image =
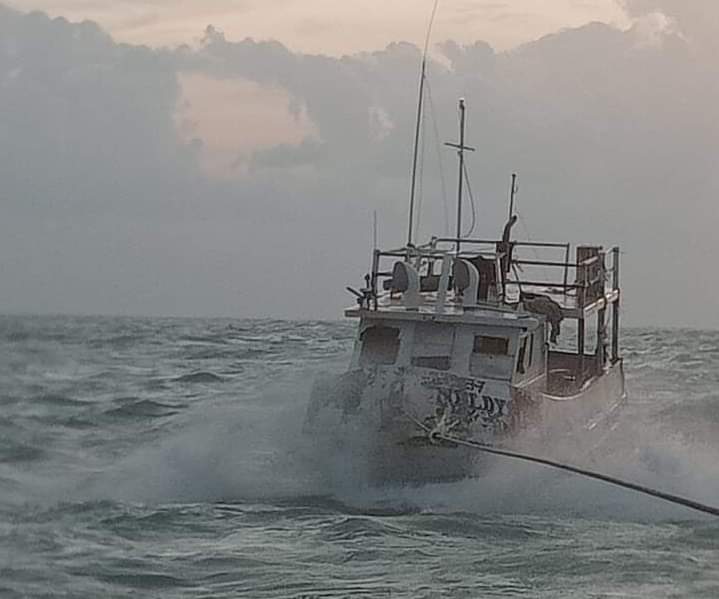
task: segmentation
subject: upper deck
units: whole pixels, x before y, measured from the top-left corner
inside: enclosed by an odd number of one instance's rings
[[[366,287],[358,295],[358,306],[347,309],[346,316],[356,317],[363,313],[370,318],[372,312],[391,313],[393,317],[428,318],[447,320],[467,319],[474,322],[482,318],[503,319],[508,323],[523,316],[522,303],[528,299],[544,298],[551,301],[564,319],[583,320],[619,301],[619,247],[606,251],[600,246],[578,246],[571,262],[572,246],[568,244],[465,239],[460,243],[469,249],[456,250],[456,239],[434,238],[426,245],[387,251],[379,250],[374,251],[372,272],[366,277]]]
[[[494,240],[433,238],[428,244],[387,251],[374,250],[372,271],[365,278],[365,287],[360,291],[348,288],[357,298],[357,306],[346,310],[346,316],[372,320],[381,319],[427,321],[499,327],[510,329],[531,328],[537,317],[545,318],[552,326],[551,342],[556,343],[562,319],[577,321],[577,353],[580,363],[584,362],[586,322],[591,316],[596,318],[597,345],[595,353],[603,364],[610,358],[607,346],[611,338],[611,362],[619,361],[619,317],[621,293],[619,285],[620,251],[617,246],[606,251],[602,246],[579,245],[574,250],[570,244]],[[612,308],[611,331],[607,331],[607,311]]]

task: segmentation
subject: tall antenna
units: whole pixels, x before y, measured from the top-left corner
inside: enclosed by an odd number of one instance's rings
[[[460,131],[459,144],[451,143],[447,143],[444,145],[458,149],[459,165],[458,194],[457,203],[457,218],[456,241],[456,251],[459,255],[462,235],[462,213],[463,185],[465,173],[465,151],[475,152],[475,148],[465,145],[466,106],[464,98],[459,99],[460,125]]]
[[[421,69],[419,88],[413,156],[410,196],[408,238],[408,246],[412,245],[413,239],[414,207],[415,207],[416,184],[422,119],[424,104],[424,91],[426,76],[428,51],[431,38],[432,30],[440,0],[434,0],[433,8],[429,23],[422,56]]]

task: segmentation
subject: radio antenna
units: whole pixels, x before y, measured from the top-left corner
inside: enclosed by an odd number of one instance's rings
[[[433,8],[428,26],[422,57],[419,87],[413,154],[410,196],[409,217],[408,240],[407,245],[411,246],[413,242],[413,232],[416,186],[420,142],[423,112],[424,108],[424,90],[426,78],[428,52],[434,23],[440,0],[434,0]]]

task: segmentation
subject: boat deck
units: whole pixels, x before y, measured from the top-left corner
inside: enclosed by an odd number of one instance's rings
[[[461,320],[477,322],[501,320],[505,323],[517,322],[533,316],[518,310],[520,304],[492,303],[481,304],[478,308],[468,311],[457,301],[446,301],[440,305],[437,293],[421,293],[422,302],[417,308],[408,309],[400,298],[389,293],[380,295],[375,308],[369,312],[374,312],[377,318],[390,314],[395,318],[401,318],[423,320],[441,320],[454,321]],[[619,298],[619,289],[607,289],[604,295],[587,302],[583,307],[575,290],[565,293],[559,293],[554,289],[538,286],[529,286],[523,285],[521,290],[525,293],[548,297],[560,307],[563,317],[567,319],[585,319],[600,310],[607,308]],[[367,311],[355,306],[345,309],[346,317],[358,317]]]

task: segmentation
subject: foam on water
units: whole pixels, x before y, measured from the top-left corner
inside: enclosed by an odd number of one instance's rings
[[[309,393],[309,383],[287,381],[237,405],[222,405],[184,413],[185,425],[156,444],[138,448],[80,487],[82,495],[146,502],[267,501],[326,496],[355,509],[440,512],[551,514],[622,519],[702,518],[689,510],[603,483],[502,457],[489,458],[489,467],[479,477],[448,483],[377,485],[367,475],[367,460],[371,448],[361,437],[344,452],[328,441],[303,435],[305,400]],[[584,446],[561,447],[560,455],[568,463],[710,504],[719,502],[719,478],[715,476],[719,455],[719,446],[691,442],[692,432],[684,429],[671,435],[649,423],[627,420],[613,431],[588,455]],[[556,454],[550,446],[544,448],[548,455]]]

